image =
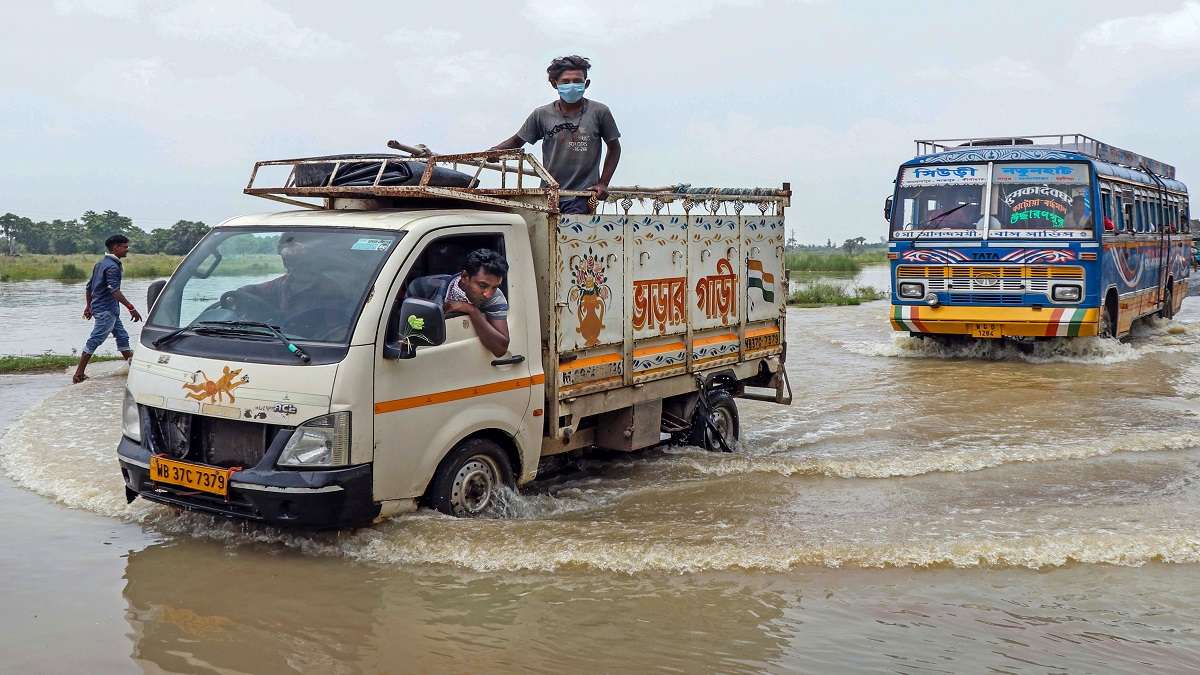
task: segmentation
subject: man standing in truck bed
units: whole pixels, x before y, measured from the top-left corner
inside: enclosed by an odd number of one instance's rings
[[[607,105],[582,97],[590,82],[587,76],[591,64],[587,58],[574,55],[555,58],[547,69],[550,85],[558,90],[558,99],[533,111],[517,133],[494,147],[499,150],[516,148],[542,141],[543,165],[559,184],[561,190],[592,191],[596,200],[605,199],[621,155],[620,134]],[[593,205],[586,196],[560,199],[561,214],[581,214],[593,212]],[[607,147],[602,172],[600,168],[601,139]]]

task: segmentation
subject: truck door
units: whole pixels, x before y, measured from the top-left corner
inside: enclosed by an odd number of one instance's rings
[[[461,439],[477,430],[496,429],[515,437],[523,435],[541,439],[541,418],[530,418],[531,391],[541,394],[541,356],[536,330],[536,297],[527,242],[515,242],[512,228],[493,226],[436,229],[424,237],[402,267],[391,292],[388,307],[398,306],[409,283],[422,275],[459,273],[467,254],[478,248],[492,248],[506,257],[511,269],[501,288],[509,302],[509,353],[497,358],[481,344],[469,318],[461,315],[446,317],[446,340],[442,345],[418,347],[414,359],[386,360],[382,358],[383,326],[378,340],[375,376],[374,436],[375,440],[373,479],[375,500],[420,497],[443,456]]]

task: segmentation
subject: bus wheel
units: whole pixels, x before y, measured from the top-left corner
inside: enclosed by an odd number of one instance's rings
[[[1116,338],[1117,334],[1117,315],[1111,311],[1111,303],[1106,301],[1101,307],[1100,315],[1099,336],[1105,338]]]
[[[439,466],[427,495],[430,505],[444,513],[459,517],[477,517],[483,515],[496,506],[500,491],[514,486],[513,473],[510,463],[503,450],[494,442],[481,438],[472,438],[463,442],[450,452]]]
[[[1171,319],[1174,315],[1173,286],[1173,282],[1169,281],[1167,286],[1164,288],[1163,299],[1163,305],[1158,314],[1159,317],[1165,319]]]

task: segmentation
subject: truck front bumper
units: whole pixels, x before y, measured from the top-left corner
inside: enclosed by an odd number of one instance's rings
[[[889,316],[893,330],[932,335],[941,334],[986,337],[1059,337],[1094,336],[1098,334],[1099,312],[1098,308],[962,306],[890,305]]]
[[[155,502],[228,517],[258,521],[277,526],[317,529],[342,528],[368,524],[379,514],[380,505],[372,501],[372,473],[370,464],[319,471],[284,471],[255,468],[233,473],[227,497],[197,491],[181,486],[155,482],[150,479],[150,453],[141,445],[123,436],[117,451],[129,501],[139,496]]]

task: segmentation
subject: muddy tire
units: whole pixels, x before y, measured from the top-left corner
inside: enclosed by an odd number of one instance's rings
[[[709,393],[710,408],[708,418],[711,425],[705,423],[698,410],[692,426],[689,442],[710,451],[723,451],[722,445],[717,439],[718,432],[728,448],[733,448],[740,435],[740,420],[735,401],[728,392],[720,390]]]
[[[492,511],[497,504],[502,490],[513,489],[515,485],[511,463],[502,448],[490,440],[479,438],[473,438],[462,442],[443,459],[436,472],[426,496],[430,506],[444,513],[458,517],[479,517]]]

